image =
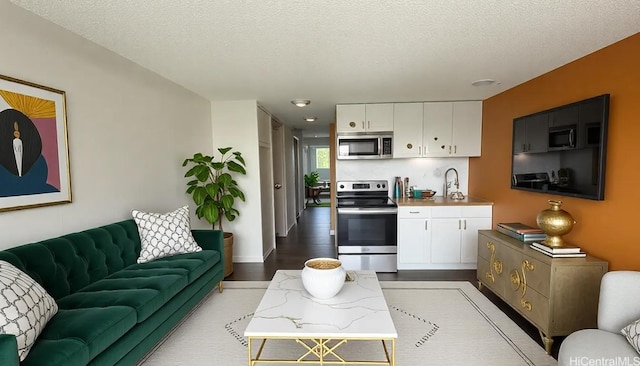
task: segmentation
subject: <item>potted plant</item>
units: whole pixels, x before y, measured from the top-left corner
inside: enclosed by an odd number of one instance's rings
[[[319,175],[318,171],[312,171],[304,175],[304,180],[306,188],[306,197],[311,198],[314,202],[318,203],[318,197],[321,190],[317,188],[319,179]]]
[[[304,180],[306,188],[307,187],[316,187],[318,184],[319,179],[319,175],[318,171],[313,171],[306,174],[304,176]]]
[[[213,227],[222,230],[224,237],[225,277],[233,272],[233,233],[224,231],[222,225],[223,217],[232,222],[239,215],[239,211],[234,207],[237,198],[245,202],[245,196],[234,179],[232,173],[246,175],[245,162],[240,152],[232,151],[231,147],[217,148],[221,156],[217,161],[214,157],[197,153],[191,158],[184,159],[183,166],[192,165],[186,173],[184,177],[194,177],[187,184],[186,193],[191,195],[197,207],[195,212],[197,217],[206,219]]]

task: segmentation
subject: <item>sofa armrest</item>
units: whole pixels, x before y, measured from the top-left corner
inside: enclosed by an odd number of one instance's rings
[[[209,250],[215,250],[220,252],[224,257],[224,247],[223,232],[219,230],[193,229],[192,233],[197,243],[202,249]]]
[[[0,334],[0,365],[7,366],[19,366],[19,361],[17,343],[16,337],[12,334]]]
[[[621,329],[636,320],[640,319],[640,277],[640,272],[632,271],[612,271],[605,274],[602,279],[599,298],[598,319],[598,328],[600,329],[619,334]]]

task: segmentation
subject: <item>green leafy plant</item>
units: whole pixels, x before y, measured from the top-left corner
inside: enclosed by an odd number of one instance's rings
[[[196,213],[197,218],[205,218],[209,223],[223,231],[222,224],[222,218],[224,217],[231,222],[239,215],[239,211],[234,207],[236,197],[245,202],[245,196],[234,179],[231,172],[246,175],[245,162],[240,152],[235,151],[231,152],[231,147],[217,148],[221,155],[218,161],[214,157],[197,153],[191,158],[186,158],[181,166],[194,165],[185,173],[185,177],[194,177],[188,183],[186,193],[190,194],[197,206]]]
[[[319,179],[319,175],[318,171],[313,171],[309,173],[304,175],[304,178],[305,186],[310,187],[316,187],[318,184]]]

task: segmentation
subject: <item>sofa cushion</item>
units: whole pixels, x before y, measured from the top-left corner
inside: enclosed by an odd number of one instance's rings
[[[58,301],[60,309],[75,309],[99,307],[120,306],[125,306],[133,308],[136,312],[137,322],[143,321],[160,308],[162,307],[165,302],[164,296],[160,290],[152,289],[124,289],[120,290],[115,290],[88,292],[80,292],[64,297]]]
[[[89,348],[82,340],[74,338],[63,338],[65,339],[51,340],[39,339],[30,352],[27,358],[20,366],[43,366],[41,365],[54,366],[85,365],[90,362]]]
[[[138,271],[146,271],[152,269],[168,269],[181,270],[187,274],[189,283],[191,283],[221,260],[221,256],[220,252],[212,250],[205,250],[194,253],[181,254],[162,258],[149,262],[131,265],[121,272],[118,276],[125,275],[129,272]]]
[[[0,260],[0,334],[12,334],[16,336],[19,358],[24,360],[41,332],[47,323],[58,310],[58,306],[54,300],[44,289],[40,284],[8,262]]]
[[[192,235],[190,228],[188,206],[184,206],[174,211],[164,214],[150,213],[134,210],[132,215],[137,225],[141,241],[141,251],[137,261],[139,264],[163,257],[183,253],[196,252],[201,250]]]
[[[110,306],[108,307],[99,307],[75,309],[60,309],[43,331],[35,347],[40,347],[40,339],[55,341],[67,339],[81,340],[88,350],[89,358],[92,358],[107,348],[130,330],[136,324],[137,316],[133,308],[126,306]]]
[[[78,293],[88,293],[104,291],[105,292],[125,290],[150,289],[158,291],[159,299],[164,303],[181,291],[188,283],[187,275],[174,273],[153,275],[142,273],[127,273],[119,271],[104,279],[96,282],[80,290]]]

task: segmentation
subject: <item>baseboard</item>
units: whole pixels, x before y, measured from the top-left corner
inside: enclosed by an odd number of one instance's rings
[[[264,261],[262,257],[260,256],[234,256],[233,258],[233,262],[236,263],[263,263]]]
[[[264,262],[269,255],[273,252],[274,248],[272,246],[263,256],[262,262]]]

